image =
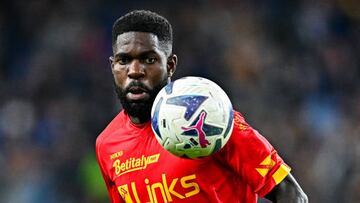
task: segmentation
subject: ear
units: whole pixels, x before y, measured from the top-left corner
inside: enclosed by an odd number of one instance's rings
[[[178,60],[177,56],[174,54],[172,54],[168,57],[167,62],[167,69],[168,77],[171,78],[176,69],[177,64]]]
[[[114,57],[112,56],[109,57],[109,61],[111,68],[112,72],[114,72]]]

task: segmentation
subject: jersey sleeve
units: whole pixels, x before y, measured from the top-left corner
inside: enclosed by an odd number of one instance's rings
[[[270,143],[258,132],[248,125],[240,113],[234,111],[234,125],[232,134],[228,142],[223,149],[219,152],[217,156],[225,165],[229,167],[243,180],[251,187],[251,189],[261,197],[265,196],[269,192],[287,176],[291,170],[289,166],[287,166]]]
[[[105,168],[104,162],[102,160],[101,149],[100,151],[101,142],[99,138],[98,138],[96,142],[96,157],[104,180],[106,185],[110,200],[113,203],[123,203],[124,201],[121,197],[118,191],[116,186],[111,180],[107,174]]]

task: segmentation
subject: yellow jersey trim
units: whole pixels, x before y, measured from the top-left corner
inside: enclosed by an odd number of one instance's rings
[[[281,164],[279,168],[277,170],[272,176],[276,184],[278,184],[288,175],[291,170],[291,168],[283,164]]]

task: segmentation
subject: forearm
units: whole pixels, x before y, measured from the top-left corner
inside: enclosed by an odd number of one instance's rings
[[[308,203],[308,200],[307,196],[303,191],[300,186],[295,179],[290,173],[288,176],[267,195],[266,194],[266,198],[276,203]]]

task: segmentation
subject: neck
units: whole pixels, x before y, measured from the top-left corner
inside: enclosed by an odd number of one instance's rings
[[[149,121],[148,119],[142,119],[138,117],[132,116],[129,115],[129,117],[132,123],[138,125],[139,124],[143,124]]]

